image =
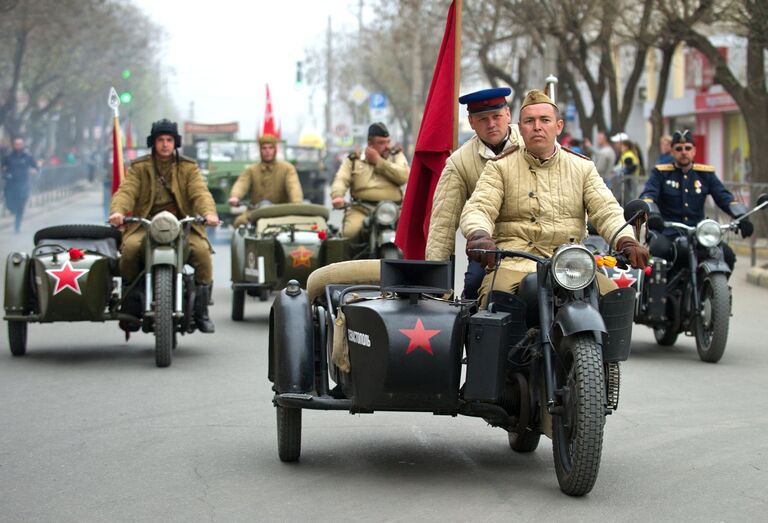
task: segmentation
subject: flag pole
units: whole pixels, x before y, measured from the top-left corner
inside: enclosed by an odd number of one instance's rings
[[[125,170],[122,151],[122,139],[120,131],[119,116],[119,111],[120,99],[114,87],[111,87],[108,100],[108,104],[113,111],[113,175],[112,194],[114,194],[125,176]]]
[[[462,0],[455,0],[455,14],[454,57],[454,71],[453,102],[453,133],[452,150],[455,151],[458,147],[458,134],[459,122],[458,117],[459,113],[458,100],[460,93],[461,48],[462,40],[461,41],[462,29]]]

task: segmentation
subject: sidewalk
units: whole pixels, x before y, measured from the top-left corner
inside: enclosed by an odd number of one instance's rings
[[[747,276],[747,281],[751,284],[766,288],[768,288],[768,241],[764,239],[760,239],[755,242],[756,260],[756,265],[748,269]],[[737,255],[737,263],[748,265],[751,263],[751,253],[749,241],[734,241],[729,244]]]

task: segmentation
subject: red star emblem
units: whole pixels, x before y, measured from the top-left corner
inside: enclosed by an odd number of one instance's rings
[[[314,252],[300,245],[298,248],[290,252],[290,255],[292,259],[292,267],[297,267],[302,266],[311,267],[311,259]]]
[[[440,332],[442,330],[425,329],[423,324],[420,318],[418,318],[415,327],[412,329],[399,329],[401,333],[410,338],[410,342],[405,354],[409,354],[418,348],[422,348],[431,355],[434,355],[429,340]]]
[[[56,284],[53,295],[55,295],[67,288],[69,288],[76,293],[82,295],[78,280],[81,277],[89,271],[88,269],[74,269],[72,266],[70,261],[68,261],[58,270],[54,269],[46,270],[46,272],[56,280]]]
[[[623,271],[617,270],[618,276],[615,272],[611,278],[616,284],[620,288],[627,288],[632,286],[638,279],[634,278],[630,270]]]

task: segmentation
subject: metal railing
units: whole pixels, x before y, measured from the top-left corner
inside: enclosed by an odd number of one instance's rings
[[[89,183],[88,168],[86,164],[73,164],[61,166],[43,166],[36,175],[30,176],[29,183],[29,196],[27,202],[27,208],[45,205],[69,197],[75,192],[80,190]],[[5,206],[5,197],[0,199],[0,216],[5,216],[8,212]],[[0,193],[4,195],[4,183]]]

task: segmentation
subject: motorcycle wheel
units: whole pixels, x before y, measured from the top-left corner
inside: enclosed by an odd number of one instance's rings
[[[702,361],[714,363],[718,362],[723,356],[727,341],[729,325],[730,309],[730,292],[726,275],[719,273],[706,276],[702,283],[700,296],[702,307],[702,314],[697,317],[695,324],[695,336],[697,349],[699,356]]]
[[[173,339],[175,330],[173,312],[173,268],[169,266],[156,266],[154,270],[154,298],[155,308],[154,312],[155,354],[157,367],[169,367],[172,359]]]
[[[561,392],[563,414],[553,416],[553,450],[556,473],[561,490],[570,496],[582,496],[591,491],[597,478],[600,463],[605,419],[604,376],[601,349],[592,336],[580,333],[562,339],[560,355],[556,372],[557,386]]]
[[[513,431],[508,432],[508,439],[510,448],[516,452],[523,453],[529,453],[535,451],[538,446],[541,434],[535,432],[526,430],[520,433],[512,432]]]
[[[657,327],[653,329],[655,340],[659,345],[664,346],[670,346],[674,345],[677,339],[679,333],[675,331],[670,330],[664,327]]]
[[[294,462],[299,460],[301,449],[302,409],[277,406],[276,405],[277,420],[278,454],[281,461],[286,462]]]
[[[10,349],[13,356],[22,356],[26,354],[27,338],[28,326],[27,322],[8,320],[8,333]]]
[[[242,321],[244,317],[245,291],[244,289],[233,289],[232,303],[231,318],[234,321]]]
[[[402,259],[402,253],[398,247],[390,244],[382,246],[379,250],[379,259]]]

